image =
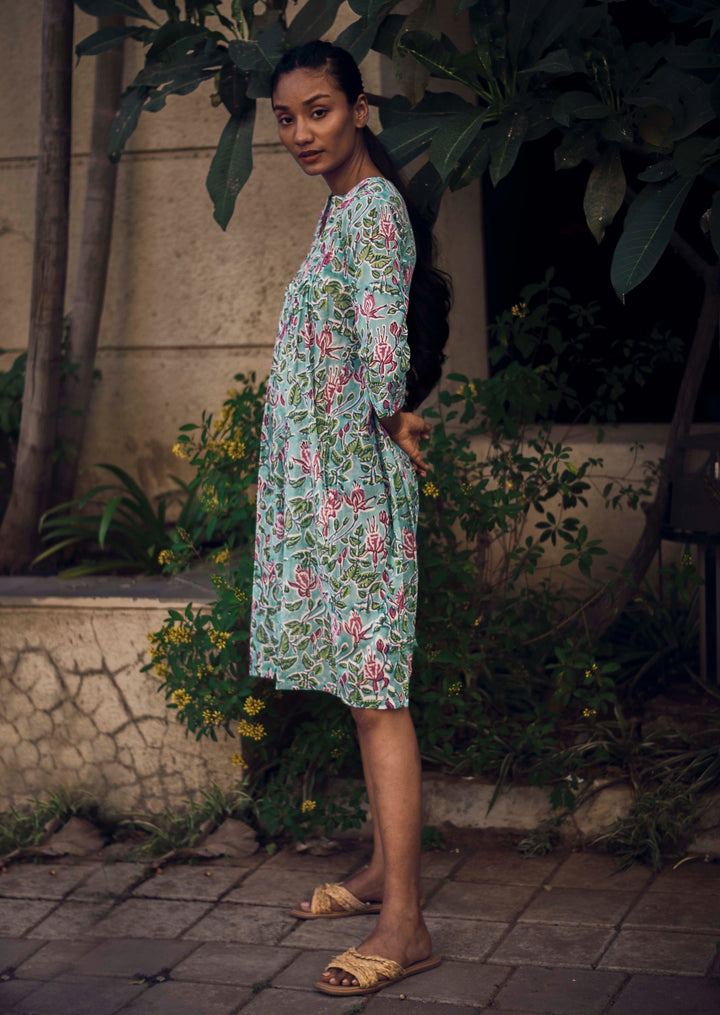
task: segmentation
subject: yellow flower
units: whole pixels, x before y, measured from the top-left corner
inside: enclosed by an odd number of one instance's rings
[[[205,708],[202,714],[203,721],[207,724],[215,726],[220,725],[223,720],[223,715],[221,711],[217,709]]]
[[[177,526],[177,531],[180,538],[186,545],[191,546],[193,545],[193,541],[191,536],[187,530],[180,526]]]
[[[582,713],[583,717],[587,718],[591,718],[597,715],[597,711],[598,710],[586,707],[584,708]]]
[[[236,461],[240,459],[244,456],[246,448],[244,442],[240,440],[236,440],[234,441],[228,441],[226,447],[226,452],[231,459]]]
[[[593,679],[594,674],[597,673],[598,667],[594,662],[589,669],[585,671],[585,680],[589,680]]]
[[[481,614],[475,619],[474,624],[473,626],[477,627],[478,626],[482,623],[483,619],[484,619],[483,614]]]
[[[450,684],[448,688],[448,692],[450,696],[458,696],[462,693],[463,686],[461,682],[455,682]]]
[[[211,643],[220,650],[224,649],[229,641],[230,635],[228,632],[219,631],[215,629],[210,629],[209,636]]]
[[[233,591],[234,596],[239,603],[244,603],[248,601],[248,597],[246,593],[236,588]]]
[[[212,559],[217,563],[222,564],[226,563],[230,555],[230,551],[228,547],[225,547],[214,554]]]
[[[161,565],[165,565],[170,564],[176,561],[175,555],[172,551],[167,549],[164,549],[159,552],[158,557],[158,561]]]
[[[512,316],[516,317],[521,319],[526,317],[528,313],[528,307],[524,302],[520,302],[512,306],[511,310]]]
[[[189,448],[187,443],[179,443],[174,444],[172,450],[173,455],[179,458],[184,459],[189,459],[190,457]]]
[[[154,671],[157,677],[161,679],[165,679],[169,675],[169,671],[168,667],[164,664],[160,663],[156,663],[154,667]]]
[[[439,495],[439,490],[435,483],[431,481],[426,481],[423,487],[423,492],[430,497],[435,498]]]
[[[232,754],[231,764],[236,767],[246,768],[247,766],[241,754],[236,752]]]
[[[251,723],[244,719],[239,722],[237,729],[238,734],[253,740],[259,741],[265,736],[265,729],[263,725],[258,723]]]
[[[191,695],[184,689],[177,689],[172,693],[171,698],[172,702],[180,708],[183,708],[191,702]]]
[[[312,800],[305,800],[302,805],[302,813],[310,813],[314,811],[317,806],[316,801]]]
[[[213,674],[214,670],[209,664],[201,664],[198,668],[198,675],[201,679],[209,676]]]
[[[190,629],[182,625],[180,626],[173,626],[167,630],[167,637],[170,642],[175,645],[192,643],[192,635]]]
[[[249,696],[244,703],[244,711],[250,716],[254,716],[260,713],[264,709],[265,705],[263,701]]]

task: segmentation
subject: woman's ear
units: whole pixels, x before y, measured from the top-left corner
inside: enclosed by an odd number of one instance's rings
[[[367,125],[369,116],[369,106],[365,94],[361,93],[356,101],[354,109],[355,124],[357,128],[362,128]]]

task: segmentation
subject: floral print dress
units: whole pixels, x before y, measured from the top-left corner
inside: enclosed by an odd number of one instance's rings
[[[356,708],[407,707],[417,598],[416,535],[418,500],[417,480],[408,456],[388,437],[377,420],[402,408],[409,360],[406,324],[407,299],[416,253],[404,202],[395,187],[382,177],[369,177],[343,195],[329,197],[307,257],[286,291],[268,386],[261,440],[250,653],[253,674],[274,680],[278,689],[312,689],[330,692]]]

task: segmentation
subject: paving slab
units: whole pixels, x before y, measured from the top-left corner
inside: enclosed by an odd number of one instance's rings
[[[638,891],[646,887],[653,877],[653,873],[649,868],[637,863],[627,870],[617,871],[615,858],[606,854],[590,853],[575,853],[568,857],[553,876],[551,884],[553,888],[560,887],[625,891]]]
[[[39,985],[38,981],[26,980],[11,980],[0,982],[0,1013],[4,1014],[17,1011],[16,1004],[21,1001],[31,993],[36,990]]]
[[[637,975],[632,977],[620,993],[612,1008],[612,1015],[637,1015],[641,1012],[649,1012],[653,1015],[712,1015],[720,1010],[720,982],[704,979],[689,979],[685,977],[668,977]]]
[[[461,919],[497,921],[508,923],[514,920],[525,907],[538,889],[534,886],[484,884],[447,882],[442,884],[425,907],[425,915],[451,917]]]
[[[60,900],[89,877],[93,869],[87,865],[81,866],[51,866],[43,864],[16,864],[9,867],[5,873],[0,875],[0,896],[8,898],[23,898]]]
[[[451,850],[437,850],[423,853],[421,857],[421,872],[423,876],[430,878],[447,878],[472,855],[471,851],[456,849]]]
[[[35,941],[24,941],[8,938],[0,938],[0,972],[16,968],[34,952],[36,952],[40,946],[39,942]]]
[[[71,892],[69,898],[73,900],[104,899],[120,896],[140,880],[147,876],[147,866],[137,863],[118,862],[113,864],[105,863],[98,868],[92,870],[88,878]]]
[[[608,927],[591,927],[572,925],[559,925],[517,924],[486,960],[491,963],[555,967],[588,968],[596,963],[616,933]]]
[[[364,1015],[477,1015],[479,1009],[475,1006],[470,1007],[419,1001],[415,1002],[404,999],[394,999],[385,997],[381,995],[373,995],[369,1000],[364,1009]]]
[[[599,1015],[621,987],[625,978],[622,974],[582,969],[557,969],[526,967],[514,972],[499,992],[493,1003],[493,1009],[533,1012],[551,1012],[555,1015]]]
[[[31,927],[38,923],[56,908],[58,902],[47,900],[19,899],[4,899],[0,907],[0,936],[6,938],[10,936],[20,937],[26,934]]]
[[[320,880],[329,881],[341,880],[367,863],[370,856],[370,847],[364,845],[358,848],[325,856],[315,856],[289,848],[281,850],[265,861],[264,868],[272,871],[287,870],[294,870],[317,875]]]
[[[125,980],[114,980],[95,977],[89,977],[66,981],[53,981],[43,984],[26,994],[12,1009],[12,1015],[113,1015],[124,1005],[147,989],[145,985],[130,983]]]
[[[283,946],[304,949],[330,950],[335,954],[352,946],[356,946],[370,935],[377,922],[377,917],[372,915],[364,915],[347,919],[292,921],[294,928],[281,942]]]
[[[230,892],[223,901],[227,902],[282,907],[288,910],[302,901],[311,899],[314,890],[320,882],[316,873],[280,869],[270,870],[264,867],[247,876],[239,887]]]
[[[93,975],[152,978],[165,970],[172,969],[197,947],[193,942],[139,938],[128,939],[109,939],[95,945],[78,960],[69,971],[72,976]]]
[[[463,882],[469,881],[482,883],[486,882],[511,885],[540,885],[549,880],[565,858],[565,855],[551,854],[541,857],[524,857],[506,850],[479,850],[459,868],[453,876],[453,880]]]
[[[92,941],[56,940],[45,943],[33,942],[37,947],[33,955],[20,964],[17,969],[16,975],[20,977],[41,980],[51,979],[59,974],[69,970],[89,951],[96,947]]]
[[[433,944],[433,951],[447,959],[458,959],[473,962],[479,962],[483,960],[507,931],[508,925],[504,923],[486,921],[480,922],[426,916],[426,924],[431,935]]]
[[[172,970],[172,979],[200,982],[250,986],[273,979],[293,960],[297,952],[272,946],[244,943],[229,944],[210,942],[195,947],[195,951]]]
[[[649,891],[682,892],[696,892],[720,894],[720,861],[708,862],[688,861],[675,868],[669,867],[662,871],[649,887]]]
[[[89,932],[93,937],[120,938],[159,938],[170,939],[178,937],[211,910],[211,906],[206,903],[169,900],[133,899],[121,903],[109,915],[94,925]]]
[[[229,868],[193,867],[177,867],[150,876],[134,889],[132,893],[133,897],[185,900],[215,901],[235,886],[247,875],[247,871]]]
[[[68,900],[59,904],[51,902],[52,909],[44,919],[25,934],[30,938],[49,939],[83,939],[92,935],[92,929],[98,920],[107,915],[111,907],[110,902],[73,902]],[[22,905],[33,905],[32,901]]]
[[[297,991],[278,989],[272,987],[258,992],[242,1010],[242,1015],[345,1015],[358,1001],[363,1002],[364,998],[350,997],[337,998],[314,991],[310,994],[299,995]]]
[[[720,928],[720,896],[708,893],[674,893],[657,891],[645,895],[625,918],[624,927],[668,929],[677,929],[712,932]]]
[[[717,936],[662,931],[622,930],[609,948],[599,964],[599,968],[625,970],[632,972],[647,972],[689,975],[705,975],[715,955]]]
[[[549,890],[541,890],[536,897],[518,918],[520,922],[562,924],[574,924],[590,926],[613,926],[621,921],[637,898],[637,893],[592,889],[553,887],[547,886]]]
[[[153,985],[135,1000],[120,1009],[121,1015],[230,1015],[252,997],[252,989],[217,984],[162,982]]]
[[[458,1005],[473,1005],[481,1007],[488,1003],[505,981],[511,970],[507,967],[486,965],[474,962],[459,962],[446,960],[437,968],[406,979],[383,990],[383,997],[399,999],[406,998],[410,1000]]]
[[[211,909],[208,914],[183,934],[184,939],[206,941],[211,940],[225,942],[232,941],[271,945],[280,943],[293,945],[287,933],[298,923],[289,916],[287,910],[220,902]]]

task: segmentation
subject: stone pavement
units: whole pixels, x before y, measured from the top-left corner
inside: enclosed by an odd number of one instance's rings
[[[479,845],[425,854],[426,920],[444,962],[438,969],[409,979],[369,998],[332,998],[313,991],[312,984],[331,955],[363,939],[374,917],[302,923],[288,915],[288,905],[308,896],[318,880],[338,880],[359,867],[366,857],[361,846],[351,845],[345,853],[323,858],[283,851],[269,858],[264,854],[231,865],[175,866],[157,874],[142,864],[86,862],[10,866],[0,877],[0,1014],[5,1015],[288,1015],[465,1015],[717,1015],[720,1011],[720,865],[693,860],[655,876],[641,866],[613,876],[611,859],[599,853],[561,853],[525,860],[509,849]]]

